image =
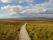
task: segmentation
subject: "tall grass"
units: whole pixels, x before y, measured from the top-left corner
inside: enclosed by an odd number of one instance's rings
[[[31,40],[53,40],[53,21],[34,21],[32,22],[33,21],[29,22],[28,23],[26,28],[31,38]]]
[[[0,40],[18,40],[19,38],[19,32],[21,27],[24,23],[25,22],[21,22],[15,21],[17,22],[5,21],[0,21]]]

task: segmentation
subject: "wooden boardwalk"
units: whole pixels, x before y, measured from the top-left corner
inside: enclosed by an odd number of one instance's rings
[[[25,23],[21,28],[20,33],[19,40],[31,40],[31,38],[30,38],[26,29],[26,27],[27,23]]]

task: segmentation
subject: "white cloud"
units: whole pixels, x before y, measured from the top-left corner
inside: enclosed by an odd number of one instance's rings
[[[8,5],[0,8],[3,10],[6,10],[11,12],[12,16],[13,15],[17,14],[15,15],[20,14],[28,14],[39,13],[45,12],[47,9],[42,6],[42,7],[39,5],[31,6],[33,7],[27,6],[24,8],[23,7],[18,5],[19,6],[12,6]],[[26,8],[28,9],[25,9]]]
[[[10,2],[15,2],[15,0],[0,0],[5,3]]]
[[[8,5],[0,8],[3,10],[6,10],[11,12],[12,15],[17,14],[19,14],[23,9],[23,7],[18,5],[19,6],[12,6]]]
[[[46,11],[51,10],[51,9],[46,8],[46,6],[51,5],[50,3],[51,0],[48,2],[40,4],[30,5],[30,6],[23,7],[19,5],[18,6],[10,6],[10,5],[4,6],[4,7],[1,7],[1,9],[5,10],[10,11],[11,13],[10,15],[18,15],[18,14],[24,14],[25,15],[25,14],[36,14],[36,13],[39,13],[40,14],[40,13],[49,13]],[[25,2],[21,0],[18,0],[18,3],[20,1],[20,2]],[[25,0],[26,2],[29,2],[30,0]],[[51,13],[51,11],[50,12]],[[32,0],[31,0],[32,1]],[[53,13],[53,12],[52,13]]]
[[[24,0],[29,3],[31,2],[31,3],[35,0]]]
[[[2,10],[7,10],[5,11],[11,12],[10,16],[15,16],[22,15],[26,16],[24,15],[30,15],[35,14],[33,15],[38,14],[42,14],[40,13],[45,14],[53,14],[53,10],[50,10],[52,9],[45,7],[48,6],[53,6],[53,0],[48,0],[50,1],[40,4],[34,4],[36,5],[31,4],[28,6],[23,7],[19,5],[17,6],[13,6],[9,5],[1,7]],[[34,1],[35,0],[0,0],[5,3],[12,2],[16,2],[21,3],[25,2],[30,3]],[[43,14],[42,16],[44,16]]]
[[[34,14],[39,13],[43,13],[47,10],[45,9],[27,9],[29,10],[25,10],[20,13],[25,14]]]
[[[21,3],[25,2],[30,3],[34,1],[35,0],[0,0],[4,3],[14,2]]]
[[[31,14],[42,13],[46,12],[48,9],[44,7],[48,4],[43,3],[45,4],[38,4],[30,6],[25,7],[28,9],[22,11],[21,13],[24,14]]]

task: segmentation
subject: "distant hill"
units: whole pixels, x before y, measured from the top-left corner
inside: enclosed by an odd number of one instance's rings
[[[53,20],[53,18],[43,17],[24,17],[22,18],[10,18],[0,19],[1,20]]]

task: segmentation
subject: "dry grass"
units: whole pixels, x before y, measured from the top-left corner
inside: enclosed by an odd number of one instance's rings
[[[27,27],[26,27],[29,34],[32,40],[53,40],[53,21],[44,20],[46,21],[42,20],[43,21],[39,20],[37,21],[32,21],[28,22]]]
[[[8,21],[0,21],[0,40],[18,40],[19,38],[19,33],[20,29],[25,22],[27,22],[27,24],[26,28],[32,40],[53,40],[53,21],[47,20],[42,20],[30,21],[31,20],[27,21],[12,21],[6,20]]]
[[[25,22],[19,21],[0,21],[0,40],[18,40],[19,36],[19,32],[21,27],[24,23]]]

